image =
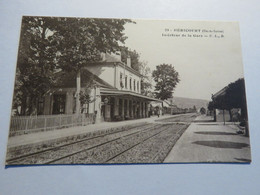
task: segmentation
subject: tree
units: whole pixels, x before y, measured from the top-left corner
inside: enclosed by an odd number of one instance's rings
[[[142,74],[141,85],[141,94],[148,96],[151,96],[152,98],[152,91],[151,93],[152,84],[151,75],[151,71],[149,67],[148,68],[148,63],[146,62],[142,62],[140,65],[140,73]]]
[[[154,70],[152,74],[153,78],[156,83],[155,89],[156,93],[156,97],[162,100],[164,100],[168,98],[171,98],[173,93],[174,89],[179,81],[180,81],[178,72],[176,71],[172,65],[166,64],[163,64],[156,66],[156,70]]]
[[[54,70],[56,65],[57,52],[55,52],[57,47],[56,34],[56,21],[54,18],[40,17],[23,17],[21,29],[20,43],[18,53],[17,67],[16,74],[15,86],[13,102],[13,106],[16,107],[21,106],[21,115],[37,114],[37,105],[39,97],[42,97],[45,92],[51,87],[55,80],[54,74]]]
[[[77,77],[76,81],[77,85],[76,100],[76,113],[80,113],[80,96],[79,96],[81,87],[80,86],[80,71],[87,63],[92,62],[99,61],[101,52],[107,52],[109,53],[114,52],[120,49],[119,42],[123,43],[127,37],[125,37],[123,32],[124,28],[124,24],[132,20],[120,19],[101,19],[69,18],[63,18],[60,23],[60,28],[59,33],[62,38],[61,41],[60,48],[59,65],[62,70],[69,71],[73,71],[77,73]]]
[[[215,122],[216,120],[216,118],[214,106],[214,102],[212,101],[209,102],[207,107],[209,111],[211,116],[213,115],[214,119]]]
[[[127,58],[130,57],[131,59],[131,68],[132,68],[140,73],[142,72],[140,72],[141,70],[141,66],[142,64],[139,59],[140,57],[140,55],[136,52],[138,51],[133,50],[133,51],[129,49],[129,48],[125,46],[121,46],[120,48],[121,54],[122,62],[127,63]]]
[[[22,114],[29,114],[34,113],[35,108],[37,108],[37,99],[43,96],[53,85],[56,81],[55,73],[58,71],[75,72],[77,76],[77,102],[77,113],[80,113],[80,71],[87,63],[100,60],[100,52],[114,52],[119,49],[119,42],[124,43],[126,37],[123,32],[125,23],[130,22],[132,20],[120,19],[103,19],[67,18],[42,17],[23,17],[21,32],[20,45],[18,55],[15,90],[14,95],[14,106],[22,105]]]
[[[208,109],[209,111],[213,111],[214,109],[214,102],[212,101],[211,100],[208,104]]]

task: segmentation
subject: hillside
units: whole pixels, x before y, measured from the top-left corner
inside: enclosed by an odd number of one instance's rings
[[[199,108],[203,107],[207,109],[208,102],[209,102],[208,100],[196,99],[190,98],[178,97],[174,97],[170,99],[174,100],[173,101],[173,104],[177,105],[177,107],[182,108],[193,108],[193,106],[196,106],[197,109],[201,109]],[[170,100],[169,98],[168,100]]]

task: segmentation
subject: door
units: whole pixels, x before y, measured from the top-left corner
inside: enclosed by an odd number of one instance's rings
[[[53,107],[52,114],[65,114],[65,110],[66,96],[65,94],[54,94],[53,97]]]

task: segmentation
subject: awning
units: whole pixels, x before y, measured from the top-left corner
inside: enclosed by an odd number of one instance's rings
[[[133,96],[139,98],[145,99],[151,101],[161,102],[163,101],[155,98],[150,97],[135,93],[131,91],[126,91],[114,89],[100,88],[100,94],[103,95],[113,95],[128,96]]]
[[[222,88],[220,91],[219,91],[216,93],[212,95],[212,99],[214,99],[220,96],[222,96],[226,94],[227,87]]]

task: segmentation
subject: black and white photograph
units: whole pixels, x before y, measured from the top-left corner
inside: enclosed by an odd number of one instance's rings
[[[239,22],[209,21],[195,21],[107,18],[48,17],[36,16],[22,16],[17,60],[8,140],[5,165],[57,165],[72,164],[87,165],[108,164],[112,165],[125,164],[215,163],[251,163],[250,136],[245,84],[239,26]]]

